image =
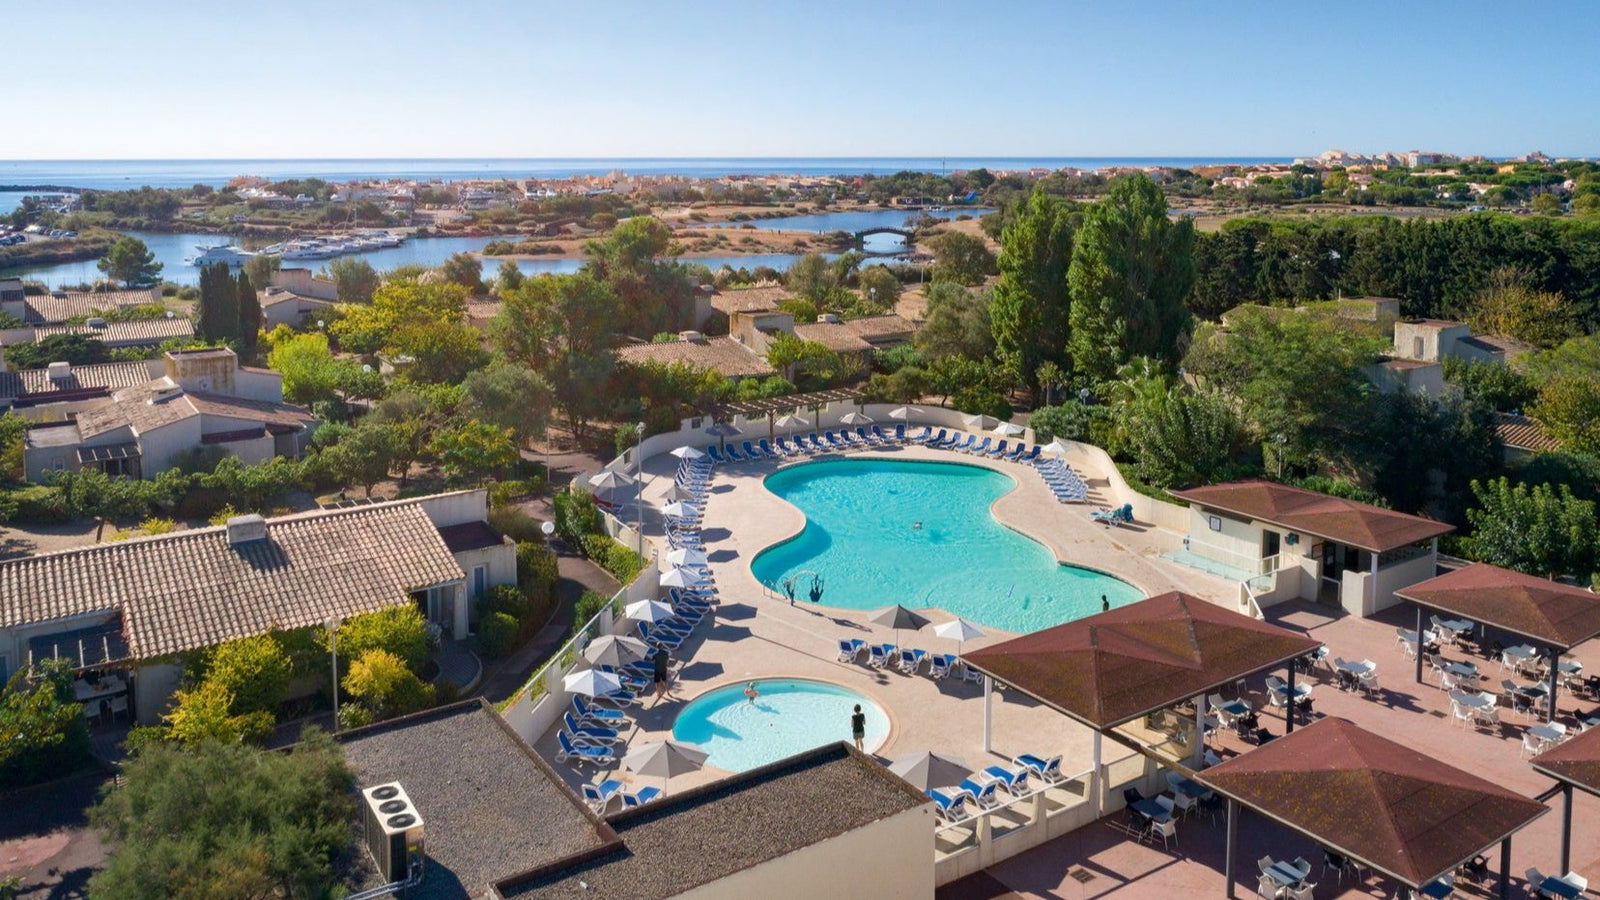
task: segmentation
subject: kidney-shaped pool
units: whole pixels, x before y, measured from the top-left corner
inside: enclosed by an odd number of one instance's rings
[[[958,463],[861,458],[818,461],[784,468],[765,478],[765,487],[805,513],[806,524],[801,534],[763,550],[751,563],[754,577],[781,594],[787,580],[794,586],[796,603],[809,603],[813,583],[820,578],[820,605],[869,610],[899,602],[908,608],[937,607],[982,625],[1017,632],[1030,632],[1099,612],[1103,596],[1115,607],[1144,598],[1141,591],[1119,578],[1091,569],[1059,563],[1048,548],[997,521],[989,507],[1016,484],[1010,476],[991,469]]]

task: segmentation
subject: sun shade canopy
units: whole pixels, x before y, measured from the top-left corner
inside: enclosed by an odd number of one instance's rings
[[[738,414],[748,419],[773,414],[821,407],[837,402],[859,402],[863,397],[861,391],[853,389],[832,389],[818,392],[795,394],[763,399],[731,402],[714,407],[711,411],[716,418],[728,418]]]
[[[1301,532],[1373,552],[1383,553],[1454,531],[1451,525],[1305,489],[1265,481],[1253,480],[1205,486],[1187,490],[1169,492],[1175,497],[1205,507]]]
[[[1590,728],[1578,735],[1557,745],[1533,758],[1530,763],[1537,772],[1600,797],[1600,729]]]
[[[1220,607],[1186,593],[1172,592],[965,654],[966,663],[1090,726],[1103,731],[1189,699],[1258,672],[1276,668],[1321,646],[1316,640]]]
[[[1568,650],[1600,634],[1600,598],[1583,589],[1481,563],[1475,563],[1395,592],[1401,599],[1517,634],[1549,647]]]

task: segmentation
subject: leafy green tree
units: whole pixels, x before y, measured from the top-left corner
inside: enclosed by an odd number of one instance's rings
[[[284,699],[293,673],[291,660],[274,635],[259,635],[225,642],[212,649],[207,655],[204,679],[219,684],[232,695],[231,713],[241,714],[259,711],[273,712]]]
[[[950,281],[966,286],[981,285],[985,278],[998,272],[997,258],[982,239],[962,232],[950,231],[931,239],[930,243],[935,255],[933,277],[935,281]]]
[[[342,666],[374,649],[384,650],[400,658],[414,671],[418,671],[427,658],[428,642],[426,622],[416,605],[408,604],[353,617],[345,621],[338,630],[338,653]],[[328,652],[324,632],[322,652]]]
[[[1040,407],[1031,414],[1028,424],[1034,429],[1038,442],[1047,443],[1055,439],[1096,443],[1095,423],[1109,420],[1110,408],[1103,405],[1088,405],[1075,400],[1069,400],[1060,405]]]
[[[1461,389],[1464,397],[1470,401],[1501,412],[1525,409],[1537,396],[1537,389],[1527,378],[1515,369],[1498,361],[1468,360],[1453,356],[1446,356],[1441,360],[1444,378]]]
[[[1090,381],[1108,380],[1120,365],[1138,355],[1174,363],[1179,355],[1179,343],[1190,327],[1190,316],[1184,303],[1194,279],[1192,252],[1195,234],[1189,218],[1172,223],[1161,190],[1145,175],[1117,179],[1105,197],[1090,207],[1079,230],[1068,276],[1071,296],[1069,343],[1074,371]]]
[[[1585,574],[1594,571],[1600,530],[1597,526],[1595,502],[1577,499],[1566,486],[1511,484],[1505,477],[1486,482],[1474,480],[1471,486],[1479,505],[1466,513],[1474,531],[1462,542],[1468,556],[1476,560],[1525,573],[1553,578],[1563,574]]]
[[[557,533],[570,547],[579,548],[585,535],[601,533],[603,529],[603,520],[593,495],[574,487],[558,493],[552,499],[552,513]]]
[[[777,333],[768,348],[767,362],[781,373],[787,381],[799,383],[802,374],[822,384],[827,384],[847,373],[848,367],[842,357],[819,342],[804,340],[787,333]]]
[[[482,263],[475,257],[466,253],[456,253],[447,258],[439,270],[446,281],[462,286],[474,294],[483,293],[482,274]]]
[[[119,477],[110,477],[99,469],[85,468],[78,471],[62,471],[53,474],[51,483],[60,489],[64,505],[69,515],[75,518],[92,518],[97,522],[96,541],[101,539],[105,526],[109,522],[143,517],[148,510],[149,502],[145,487],[142,483]]]
[[[878,313],[893,309],[901,294],[901,286],[899,280],[885,266],[873,265],[863,270],[858,277],[858,291],[864,306]]]
[[[328,337],[320,333],[288,334],[279,335],[275,334],[267,359],[268,367],[282,374],[285,399],[292,403],[308,405],[334,398],[349,363],[334,358],[329,346]]]
[[[1554,487],[1566,485],[1577,498],[1600,503],[1600,456],[1562,452],[1538,453],[1522,465],[1515,473],[1515,478],[1518,483],[1530,485],[1550,485]]]
[[[1488,284],[1473,304],[1467,320],[1478,331],[1504,336],[1545,348],[1554,347],[1583,332],[1576,307],[1560,293],[1536,290],[1528,273],[1510,268],[1500,268],[1490,273]]]
[[[1569,451],[1587,454],[1600,454],[1600,379],[1569,376],[1553,378],[1540,387],[1537,400],[1528,414],[1536,420]]]
[[[511,260],[503,260],[497,270],[495,289],[496,294],[506,294],[516,290],[525,281],[525,276],[515,262]]]
[[[785,276],[785,283],[789,290],[798,296],[816,303],[827,295],[828,291],[837,286],[837,280],[827,260],[819,253],[811,252],[803,255],[793,263]]]
[[[399,325],[390,332],[385,348],[389,352],[408,357],[413,361],[403,370],[407,380],[441,383],[457,383],[470,372],[480,367],[487,361],[488,355],[482,346],[482,336],[475,328],[460,320],[452,321],[410,322]]]
[[[33,344],[16,344],[5,347],[5,358],[8,365],[16,369],[33,369],[46,367],[49,363],[60,361],[68,362],[75,366],[96,364],[107,361],[109,355],[104,343],[92,336],[83,334],[55,334],[46,337]]]
[[[988,292],[975,292],[950,282],[936,282],[926,292],[927,306],[924,324],[914,338],[917,349],[929,360],[958,356],[976,360],[989,356],[996,349],[990,318],[990,305]]]
[[[88,762],[90,742],[81,706],[76,700],[73,687],[74,669],[68,660],[46,659],[32,670],[18,669],[0,690],[0,791],[59,777],[74,771]]]
[[[1168,390],[1156,405],[1125,423],[1129,451],[1139,478],[1153,485],[1182,488],[1224,480],[1240,443],[1241,427],[1230,403],[1214,394],[1194,394],[1175,387]]]
[[[611,289],[589,274],[532,278],[504,299],[503,308],[491,325],[491,338],[506,358],[537,371],[551,387],[557,407],[561,408],[576,434],[582,434],[586,422],[601,411],[603,399],[594,386],[605,383],[615,365],[610,349],[611,325],[617,318],[618,301]]]
[[[323,462],[342,483],[362,485],[366,496],[370,496],[372,487],[387,476],[398,454],[397,447],[401,436],[393,426],[363,422],[355,428],[335,445],[321,452]]]
[[[486,368],[477,369],[468,374],[463,384],[466,394],[461,414],[500,427],[510,429],[515,443],[520,447],[547,428],[552,397],[550,388],[536,371],[509,361],[498,360]]]
[[[325,268],[323,274],[334,282],[339,302],[349,304],[367,304],[371,302],[381,280],[374,268],[365,259],[348,257],[332,260]]]
[[[239,293],[240,283],[234,277],[226,264],[219,263],[202,268],[200,275],[200,293],[196,330],[203,339],[217,342],[238,340],[240,334],[241,313]]]
[[[209,743],[236,744],[242,742],[261,743],[270,737],[274,723],[273,713],[263,710],[246,713],[236,713],[234,696],[227,686],[218,681],[206,680],[191,688],[181,688],[175,691],[173,710],[163,715],[167,738],[190,747]]]
[[[434,434],[456,412],[442,407],[439,393],[430,393],[408,385],[388,395],[374,405],[363,422],[387,427],[393,442],[390,448],[390,469],[399,473],[401,486],[406,485],[411,467],[425,457]]]
[[[1533,211],[1546,215],[1559,215],[1562,211],[1562,203],[1555,195],[1548,193],[1540,193],[1533,198],[1532,205]]]
[[[432,448],[446,472],[459,479],[481,484],[486,477],[514,465],[518,456],[511,429],[472,419],[458,427],[440,432],[433,439]]]
[[[163,265],[155,261],[154,253],[139,239],[129,236],[123,236],[112,245],[105,256],[97,264],[97,268],[108,277],[127,286],[139,286],[157,282]]]
[[[460,284],[401,280],[385,283],[375,292],[370,305],[341,307],[342,316],[332,323],[329,330],[344,349],[358,353],[405,353],[404,345],[413,342],[421,346],[427,339],[416,335],[418,331],[428,333],[430,329],[466,328],[464,321],[468,292]]]
[[[282,260],[280,256],[268,254],[257,254],[246,261],[242,268],[242,274],[247,275],[251,284],[260,287],[266,287],[271,285],[273,275],[281,270]]]
[[[1030,378],[1046,360],[1066,364],[1070,330],[1067,274],[1074,254],[1076,212],[1071,205],[1036,189],[1002,234],[998,266],[1000,275],[989,309],[997,359],[1011,371]],[[1037,399],[1038,385],[1030,385]]]
[[[420,711],[433,703],[433,689],[421,681],[399,656],[381,648],[374,648],[363,652],[349,667],[341,685],[350,697],[366,705],[372,713],[372,720],[376,721]]]
[[[234,743],[208,742],[187,750],[159,743],[145,748],[124,764],[122,784],[109,792],[88,816],[114,847],[106,867],[89,879],[89,897],[123,900],[165,900],[169,898],[224,898],[324,897],[339,889],[335,861],[350,847],[353,779],[338,748],[316,728],[310,728],[291,752],[264,751]]]
[[[1537,385],[1555,379],[1565,377],[1577,377],[1600,381],[1600,333],[1572,338],[1551,349],[1532,352],[1519,357],[1515,367]]]
[[[1437,400],[1418,394],[1393,393],[1374,397],[1362,419],[1354,454],[1371,473],[1371,484],[1391,508],[1460,523],[1471,498],[1471,480],[1496,474],[1502,466],[1503,451],[1494,436],[1492,413],[1489,406],[1446,396]]]

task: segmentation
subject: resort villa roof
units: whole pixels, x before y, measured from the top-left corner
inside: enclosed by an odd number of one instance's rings
[[[1335,717],[1329,717],[1195,774],[1196,779],[1229,799],[1412,888],[1420,888],[1509,837],[1548,811],[1546,805]],[[1225,867],[1232,876],[1232,847]]]
[[[1507,631],[1549,648],[1566,651],[1600,635],[1600,597],[1586,590],[1482,563],[1475,563],[1396,591],[1398,597],[1428,608]]]
[[[425,825],[427,861],[423,881],[403,893],[414,900],[441,900],[488,896],[492,883],[544,865],[615,843],[615,838],[540,756],[533,752],[480,697],[340,734],[337,739],[361,789],[398,780]]]
[[[837,742],[607,817],[620,843],[497,885],[504,899],[622,897],[640,900],[674,897],[898,814],[931,806],[930,800],[870,757]],[[835,872],[842,886],[849,883],[850,871]]]
[[[315,511],[265,520],[264,531],[252,539],[240,532],[230,541],[231,526],[210,527],[85,547],[0,562],[0,629],[85,616],[120,614],[128,659],[144,660],[211,646],[232,639],[323,624],[330,615],[351,616],[407,603],[412,591],[462,580],[465,575],[421,503],[413,499],[336,511]]]
[[[48,401],[79,393],[103,395],[114,390],[139,386],[153,379],[151,367],[147,362],[134,361],[97,364],[69,367],[63,376],[52,378],[48,369],[33,369],[0,373],[0,400],[13,399],[23,403]]]
[[[1495,433],[1503,445],[1511,448],[1534,452],[1556,451],[1561,449],[1562,443],[1551,435],[1536,421],[1525,416],[1510,413],[1496,412],[1493,421]]]
[[[761,312],[777,310],[779,303],[795,297],[783,286],[758,286],[742,289],[720,291],[712,295],[709,302],[712,308],[730,316],[735,312]]]
[[[1530,762],[1534,770],[1551,778],[1600,797],[1600,728],[1588,728],[1581,733],[1535,756]]]
[[[795,337],[817,343],[836,353],[870,353],[874,346],[854,332],[846,323],[840,322],[820,322],[796,324],[793,329]]]
[[[717,372],[729,378],[772,375],[777,373],[765,359],[731,337],[726,336],[702,337],[658,343],[643,343],[624,346],[615,350],[615,355],[619,362],[638,364],[655,363],[666,365],[682,363],[698,368]]]
[[[1175,591],[966,653],[967,664],[1091,727],[1103,731],[1208,692],[1252,674],[1284,665],[1322,646],[1318,640],[1240,614],[1188,594]]]
[[[42,341],[46,338],[60,334],[86,335],[114,347],[138,345],[155,345],[174,338],[192,338],[195,334],[194,323],[186,317],[175,317],[144,320],[109,322],[102,326],[78,325],[42,325],[34,328],[34,341]]]
[[[26,324],[35,325],[59,324],[75,318],[91,317],[102,313],[136,306],[160,305],[162,301],[159,288],[95,292],[64,292],[59,296],[53,294],[29,295],[24,298],[25,311],[22,317]]]
[[[1299,488],[1261,480],[1251,480],[1213,485],[1170,492],[1173,496],[1200,506],[1237,515],[1377,553],[1387,552],[1451,532],[1453,525]]]

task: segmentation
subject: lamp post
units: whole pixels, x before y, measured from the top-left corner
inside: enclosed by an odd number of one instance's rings
[[[1277,465],[1278,473],[1277,471],[1278,480],[1281,481],[1283,472],[1283,466],[1284,448],[1286,444],[1286,436],[1280,432],[1275,435],[1274,442],[1276,446]]]
[[[341,617],[335,615],[328,618],[324,624],[329,634],[332,669],[333,725],[333,730],[336,734],[339,729],[337,650],[337,632],[342,623]]]
[[[637,553],[642,560],[643,557],[642,509],[645,486],[645,474],[643,470],[642,441],[646,428],[646,423],[640,422],[636,424],[636,476],[638,483],[636,505],[636,530],[638,545]]]

